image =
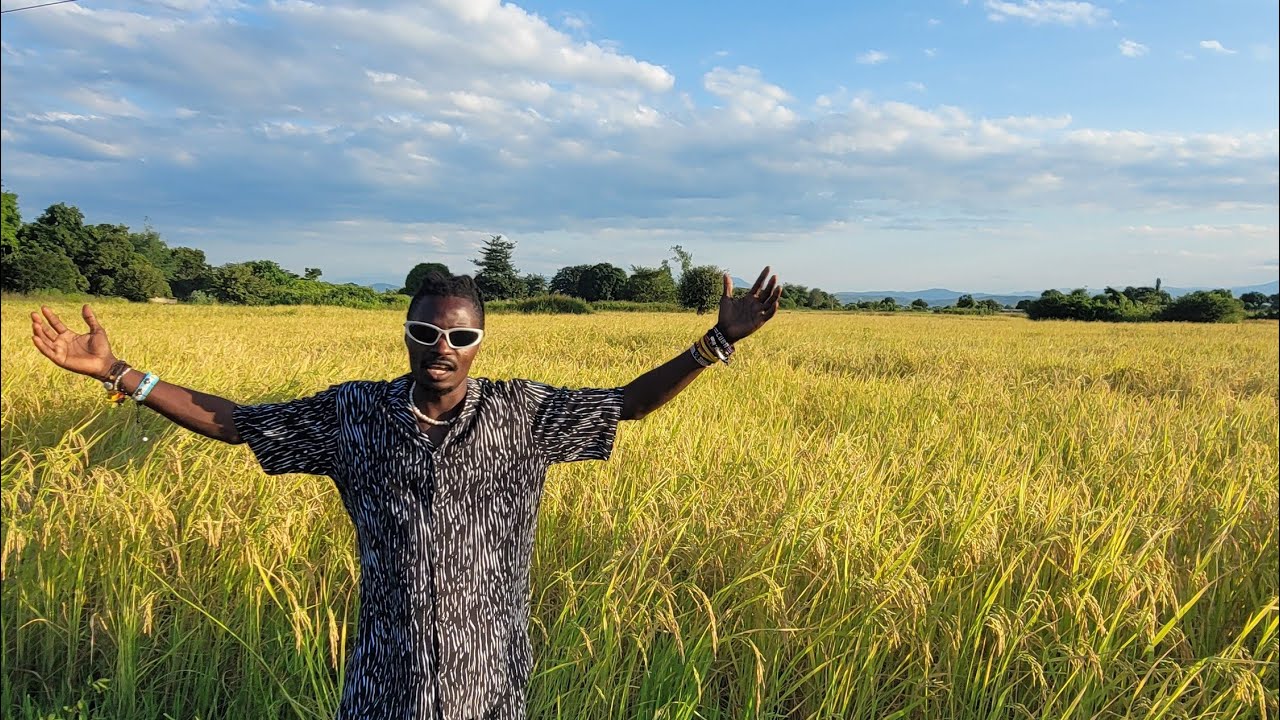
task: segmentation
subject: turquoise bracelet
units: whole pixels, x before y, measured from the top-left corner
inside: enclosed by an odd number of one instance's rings
[[[132,399],[139,403],[143,402],[158,383],[160,378],[156,375],[151,373],[146,373],[139,385],[133,394]]]

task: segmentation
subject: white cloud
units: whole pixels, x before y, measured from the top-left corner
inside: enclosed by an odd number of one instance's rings
[[[927,24],[932,27],[942,24],[941,20],[937,18],[930,18],[927,20]]]
[[[938,48],[926,48],[922,51],[927,57],[932,58],[936,57],[938,53]]]
[[[1109,11],[1091,3],[1066,0],[986,0],[985,5],[990,20],[1000,22],[1011,19],[1023,20],[1034,25],[1046,24],[1075,25],[1092,25],[1109,17]]]
[[[1217,40],[1203,40],[1198,43],[1200,48],[1221,54],[1236,54],[1237,51],[1225,47]]]
[[[704,89],[728,103],[729,110],[738,121],[747,125],[785,125],[795,120],[795,114],[782,103],[790,99],[789,95],[778,86],[765,82],[757,69],[743,66],[732,70],[718,67],[704,75]]]
[[[1133,58],[1140,57],[1147,54],[1149,49],[1146,45],[1126,38],[1122,40],[1118,47],[1122,55]]]
[[[860,64],[864,64],[873,65],[880,64],[888,60],[889,56],[884,52],[877,50],[869,50],[857,56],[856,61]]]
[[[586,31],[590,24],[588,18],[580,14],[569,12],[564,12],[561,17],[561,22],[562,26],[572,31],[581,33]]]
[[[751,66],[715,67],[699,78],[704,93],[670,92],[676,78],[657,62],[563,33],[516,6],[395,2],[374,12],[362,4],[319,5],[283,0],[279,4],[153,16],[87,8],[49,12],[5,28],[5,43],[32,49],[25,63],[4,63],[3,177],[27,203],[77,202],[94,220],[138,222],[146,214],[175,242],[206,248],[215,263],[263,255],[342,267],[346,277],[381,276],[430,251],[467,270],[468,244],[496,232],[529,239],[519,252],[533,266],[602,259],[625,266],[666,240],[769,245],[821,237],[828,248],[848,247],[870,223],[885,228],[925,225],[976,232],[1025,207],[1048,207],[1072,217],[1084,206],[1101,212],[1150,214],[1125,223],[1175,224],[1160,213],[1272,213],[1276,209],[1278,133],[1148,133],[1079,126],[1067,114],[985,117],[969,108],[881,100],[836,86],[808,103]],[[591,254],[592,240],[606,237],[611,258]],[[273,42],[261,43],[255,27],[272,26]],[[48,47],[75,47],[74,58]]]
[[[910,81],[906,83],[907,87],[912,90],[918,92],[925,92],[927,89],[925,84],[921,82],[917,81]]]

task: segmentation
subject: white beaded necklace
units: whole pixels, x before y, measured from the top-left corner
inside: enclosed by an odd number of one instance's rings
[[[432,426],[449,426],[453,421],[453,419],[445,420],[441,420],[429,417],[418,408],[413,400],[413,395],[416,388],[416,381],[411,383],[409,391],[409,406],[415,418]]]

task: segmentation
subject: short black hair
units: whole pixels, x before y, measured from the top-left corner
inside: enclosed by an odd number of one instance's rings
[[[468,275],[447,275],[436,272],[430,272],[423,277],[421,285],[411,299],[406,315],[407,319],[412,316],[415,309],[425,298],[436,297],[455,297],[470,300],[476,309],[480,326],[484,325],[485,314],[483,296],[474,279]]]

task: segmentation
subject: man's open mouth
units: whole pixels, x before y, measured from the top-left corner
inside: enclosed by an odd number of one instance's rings
[[[451,363],[437,361],[423,365],[427,375],[433,379],[440,379],[452,372],[455,368]]]

